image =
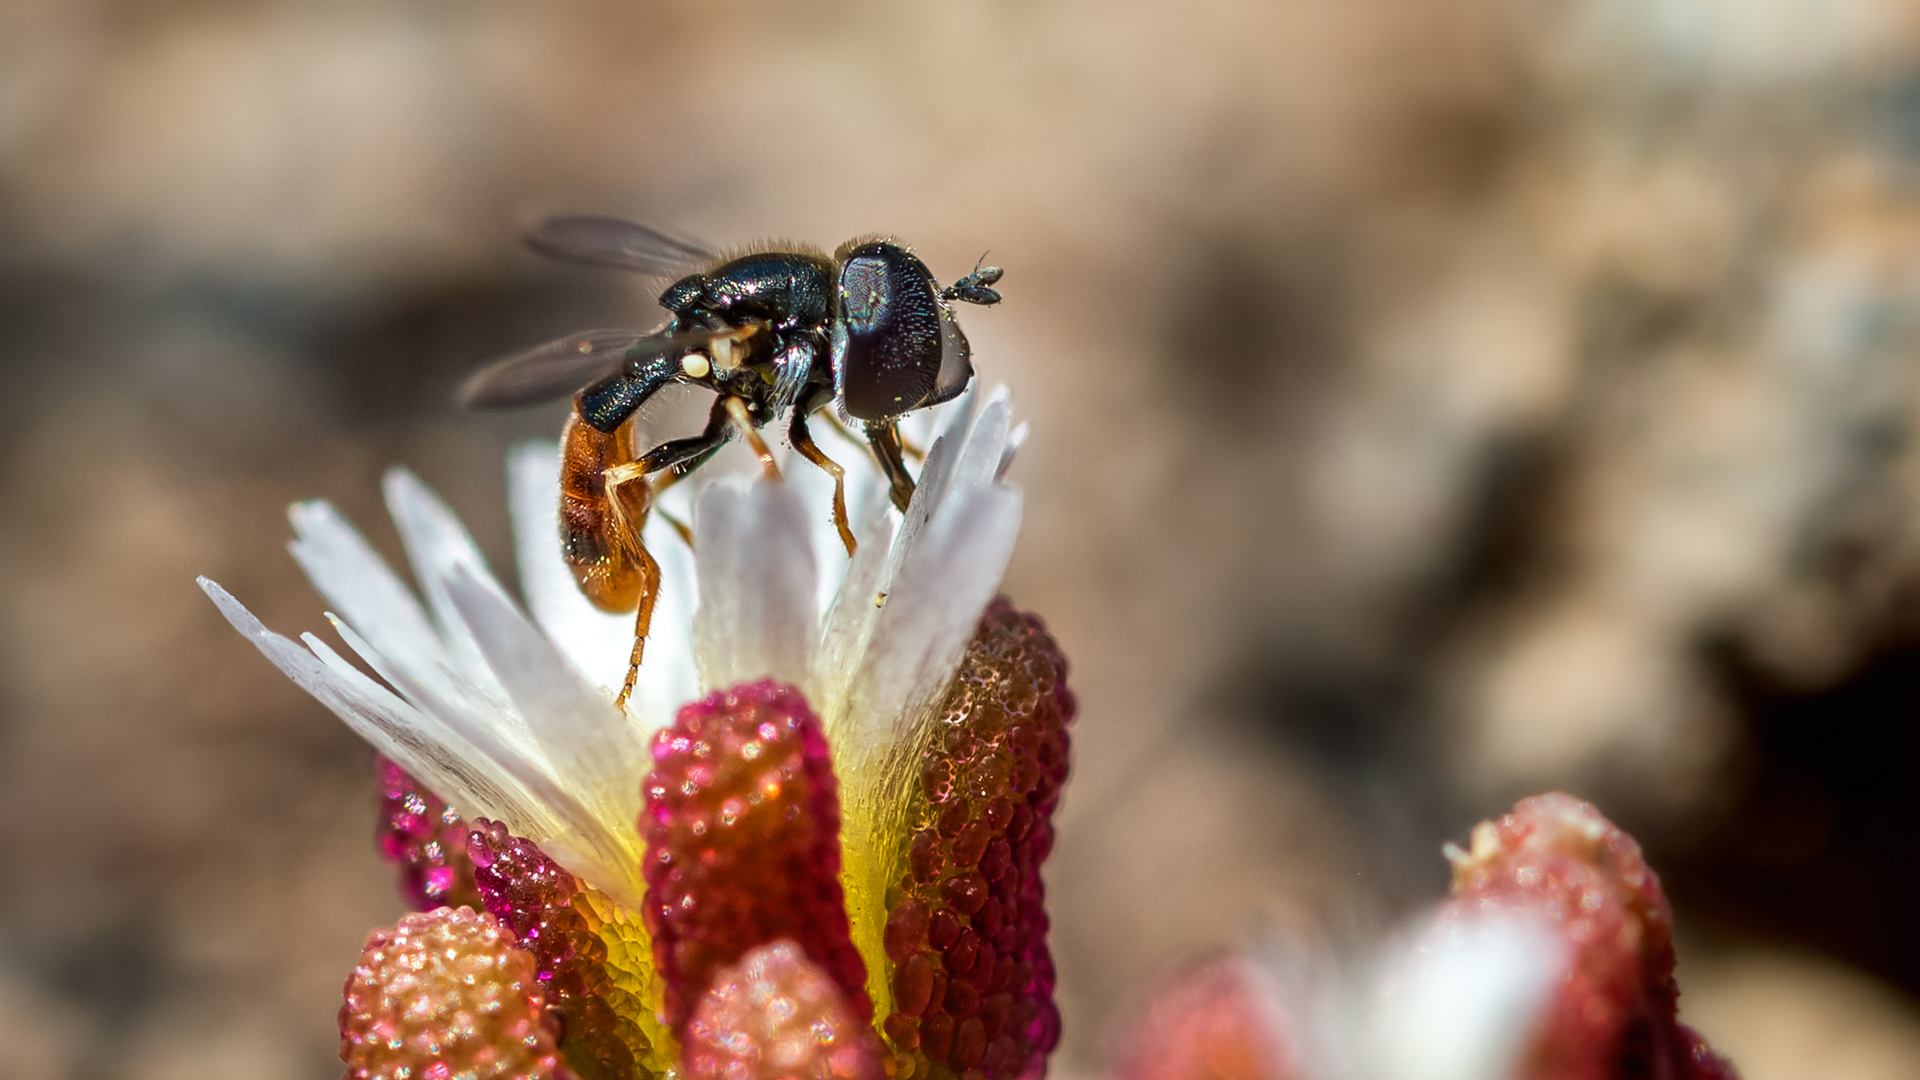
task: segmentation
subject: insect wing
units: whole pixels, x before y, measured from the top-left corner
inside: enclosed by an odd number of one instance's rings
[[[900,415],[922,404],[935,389],[943,366],[943,329],[932,277],[916,257],[890,243],[865,244],[847,254],[840,271],[831,344],[835,388],[849,416],[863,420],[880,420]]]
[[[630,349],[650,336],[644,332],[624,329],[601,329],[572,334],[500,360],[475,373],[464,385],[459,396],[462,404],[471,409],[502,408],[536,403],[576,391],[588,383],[618,372],[626,363]]]
[[[524,240],[533,251],[556,259],[583,264],[632,270],[653,275],[678,277],[714,260],[714,254],[700,245],[678,240],[636,223],[606,216],[560,216],[543,220],[528,233]]]

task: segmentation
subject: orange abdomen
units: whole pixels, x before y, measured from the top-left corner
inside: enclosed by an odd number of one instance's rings
[[[610,612],[634,611],[644,588],[643,554],[634,550],[628,536],[638,537],[647,511],[648,487],[643,479],[624,485],[610,499],[605,472],[609,467],[631,462],[629,423],[611,434],[600,432],[574,415],[569,417],[563,437],[559,517],[563,553],[583,593],[600,609]]]

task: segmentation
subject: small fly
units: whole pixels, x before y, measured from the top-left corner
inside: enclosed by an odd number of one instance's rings
[[[658,300],[672,317],[653,332],[618,329],[582,331],[500,360],[472,376],[461,395],[470,408],[523,406],[573,392],[575,405],[563,435],[560,524],[564,555],[586,597],[604,611],[637,613],[629,669],[615,704],[623,707],[635,684],[660,584],[660,568],[642,541],[642,530],[657,494],[707,461],[737,434],[745,438],[771,475],[778,469],[758,429],[785,418],[791,447],[834,478],[833,521],[850,555],[856,546],[845,506],[844,471],[813,442],[807,420],[830,403],[859,425],[889,482],[892,502],[904,512],[915,490],[897,423],[901,415],[958,397],[973,377],[969,345],[953,314],[953,302],[995,305],[1002,269],[983,265],[944,288],[915,254],[886,237],[851,240],[831,254],[799,247],[756,251],[723,260],[709,250],[622,219],[573,215],[545,220],[526,239],[533,250],[557,259],[675,278]],[[641,448],[631,422],[637,410],[663,388],[674,384],[704,387],[717,395],[702,434]]]

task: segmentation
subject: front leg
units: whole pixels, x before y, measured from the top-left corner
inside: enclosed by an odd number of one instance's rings
[[[832,399],[831,388],[815,384],[803,393],[796,405],[789,428],[789,442],[798,453],[830,475],[834,481],[833,512],[834,522],[849,556],[854,555],[857,545],[848,519],[844,490],[845,470],[826,455],[813,441],[807,426],[807,415]]]
[[[731,437],[730,415],[723,396],[715,399],[706,426],[700,435],[665,442],[644,453],[635,461],[645,475],[667,469],[672,469],[677,476],[683,476],[697,468],[720,450]]]
[[[896,420],[868,422],[866,426],[867,439],[889,481],[892,501],[901,512],[905,513],[915,491],[915,483],[903,460],[902,444]]]

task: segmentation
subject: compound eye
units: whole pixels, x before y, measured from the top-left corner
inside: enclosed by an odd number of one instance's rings
[[[840,270],[832,335],[832,359],[836,389],[848,414],[859,420],[878,420],[900,415],[920,405],[933,392],[941,369],[943,338],[938,303],[930,274],[917,258],[892,244],[865,245],[846,259]]]

